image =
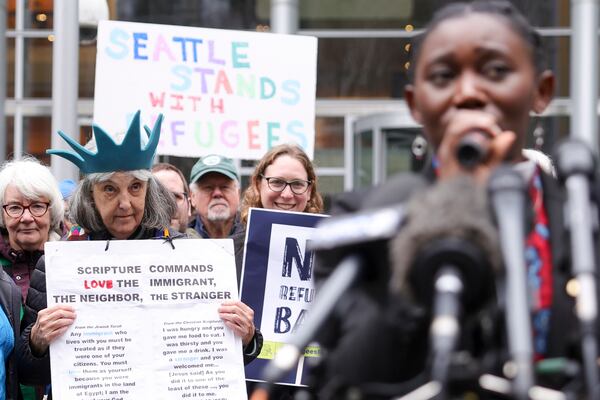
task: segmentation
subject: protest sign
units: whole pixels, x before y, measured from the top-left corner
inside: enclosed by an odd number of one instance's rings
[[[249,214],[242,278],[241,299],[255,311],[255,323],[261,330],[264,340],[263,348],[258,358],[246,367],[246,379],[259,381],[262,377],[262,371],[269,361],[273,359],[279,348],[290,341],[291,337],[302,325],[315,297],[313,275],[314,253],[306,249],[316,225],[325,215],[289,212],[252,208]],[[305,384],[303,378],[306,368],[304,357],[318,357],[319,349],[313,346],[309,346],[299,361],[295,369],[278,383],[297,385]]]
[[[136,110],[141,109],[143,121],[151,127],[159,113],[164,113],[161,138],[157,150],[158,154],[193,157],[216,153],[234,158],[259,159],[273,146],[283,143],[293,142],[299,144],[312,159],[314,151],[314,133],[317,38],[304,36],[113,21],[101,21],[98,31],[94,109],[94,122],[110,133],[122,131]]]
[[[217,309],[224,300],[238,298],[232,240],[188,240],[173,240],[174,248],[164,240],[121,240],[109,241],[48,242],[45,247],[48,306],[59,303],[73,305],[77,315],[75,322],[65,334],[50,346],[53,397],[61,400],[91,398],[96,400],[123,399],[169,399],[198,398],[215,400],[246,398],[241,341],[219,318]]]

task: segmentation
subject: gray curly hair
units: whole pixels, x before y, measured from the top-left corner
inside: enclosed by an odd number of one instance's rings
[[[170,193],[161,185],[157,181],[149,170],[136,170],[127,172],[120,171],[147,183],[147,188],[144,212],[140,226],[150,229],[162,229],[170,226],[171,217],[177,212],[177,206]],[[71,210],[71,219],[89,232],[98,232],[107,230],[93,200],[92,189],[96,184],[110,179],[116,172],[109,172],[107,173],[94,173],[86,175],[82,180],[72,195],[70,210]]]

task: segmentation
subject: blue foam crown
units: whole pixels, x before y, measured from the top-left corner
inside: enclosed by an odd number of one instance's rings
[[[61,131],[57,132],[70,146],[75,152],[58,149],[48,149],[45,153],[57,155],[64,158],[76,165],[83,174],[119,171],[128,171],[151,168],[160,136],[160,131],[163,115],[159,115],[152,130],[145,127],[145,131],[148,135],[148,143],[142,148],[140,129],[140,111],[137,110],[121,143],[117,144],[112,137],[96,124],[93,125],[93,133],[95,138],[97,150],[95,153],[85,148],[72,138]]]

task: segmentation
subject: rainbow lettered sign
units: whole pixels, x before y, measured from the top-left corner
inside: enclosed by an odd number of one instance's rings
[[[258,159],[270,148],[281,143],[296,142],[312,157],[314,152],[314,124],[317,38],[301,36],[112,21],[104,21],[99,24],[95,85],[94,122],[111,133],[124,131],[136,109],[142,109],[142,121],[151,127],[159,113],[165,114],[158,154],[194,157],[216,152],[234,158]]]

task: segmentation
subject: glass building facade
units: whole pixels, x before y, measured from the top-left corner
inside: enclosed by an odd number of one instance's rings
[[[335,193],[383,181],[392,173],[420,167],[409,149],[419,129],[410,118],[403,97],[403,89],[408,80],[407,71],[410,65],[411,43],[415,34],[422,29],[435,10],[450,2],[443,0],[298,0],[298,34],[319,37],[318,45],[315,161],[321,190],[326,198]],[[30,153],[49,164],[51,160],[44,152],[51,144],[53,32],[53,0],[10,0],[7,7],[7,82],[5,158]],[[276,21],[271,21],[271,0],[108,0],[109,19],[117,20],[256,31],[269,31]],[[557,88],[554,100],[546,113],[533,119],[528,145],[535,146],[535,133],[543,129],[546,137],[541,150],[550,151],[555,141],[569,132],[569,99],[570,9],[568,0],[513,0],[514,4],[524,13],[545,38],[548,63],[557,75]],[[85,142],[91,135],[96,50],[93,29],[82,25],[80,29],[77,121],[80,128],[80,142]],[[187,175],[196,159],[160,157],[179,166]],[[245,185],[254,165],[253,161],[239,160]],[[62,79],[75,79],[65,75]]]

